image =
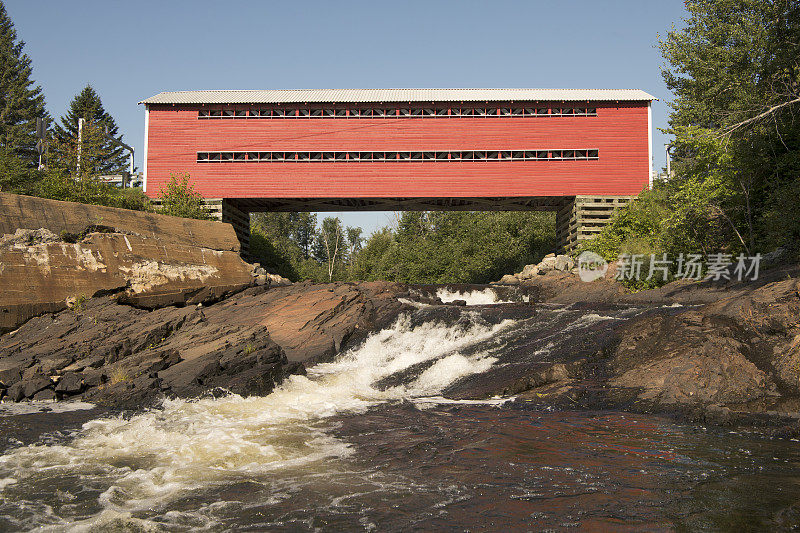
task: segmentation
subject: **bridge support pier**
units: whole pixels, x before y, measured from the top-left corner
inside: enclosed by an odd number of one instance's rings
[[[556,212],[556,234],[559,251],[569,253],[577,249],[580,244],[595,237],[609,221],[616,210],[628,204],[636,196],[576,196],[566,197]]]
[[[214,219],[223,222],[230,223],[233,227],[241,246],[240,253],[246,260],[249,256],[250,232],[250,227],[249,212],[241,207],[235,200],[227,199],[207,199],[205,202],[206,208]]]

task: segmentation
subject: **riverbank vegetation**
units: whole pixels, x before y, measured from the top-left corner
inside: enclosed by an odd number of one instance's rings
[[[800,232],[800,4],[791,1],[739,0],[693,0],[685,3],[689,15],[683,27],[669,31],[658,43],[666,63],[661,72],[667,85],[675,96],[666,133],[675,136],[671,148],[673,174],[639,196],[638,200],[620,212],[598,238],[583,247],[600,253],[608,260],[615,260],[622,253],[677,255],[681,253],[722,253],[754,255],[783,246],[796,247]]]
[[[324,218],[318,228],[316,215],[308,213],[273,213],[253,215],[251,226],[251,254],[264,265],[293,280],[311,279],[317,281],[385,280],[409,283],[484,283],[498,279],[505,273],[521,270],[524,265],[536,262],[555,248],[553,213],[507,212],[405,212],[397,215],[395,221],[364,239],[360,228],[343,227],[338,218],[330,217]]]

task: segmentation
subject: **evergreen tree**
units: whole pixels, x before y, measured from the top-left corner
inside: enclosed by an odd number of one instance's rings
[[[121,141],[123,136],[118,134],[118,128],[114,119],[104,108],[98,94],[89,84],[75,96],[70,105],[69,111],[61,119],[61,123],[55,125],[55,136],[61,143],[68,143],[78,138],[78,119],[81,118],[99,128],[107,131],[109,135]],[[110,174],[117,173],[127,168],[128,160],[128,155],[122,147],[108,140],[104,140],[100,148],[100,157],[104,163],[98,167],[99,174]]]
[[[35,86],[31,76],[32,71],[30,58],[23,52],[24,42],[18,39],[14,27],[1,0],[0,1],[0,148],[8,154],[21,158],[26,166],[34,166],[38,161],[38,154],[36,150],[36,117],[45,117],[44,100],[40,86]]]

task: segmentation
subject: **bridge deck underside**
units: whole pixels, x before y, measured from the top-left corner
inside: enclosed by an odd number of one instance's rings
[[[559,210],[574,197],[503,197],[463,198],[417,198],[257,198],[237,199],[231,198],[225,199],[244,212],[278,211],[291,212],[326,211],[407,211],[452,210],[482,211],[493,210],[507,211],[520,210]]]

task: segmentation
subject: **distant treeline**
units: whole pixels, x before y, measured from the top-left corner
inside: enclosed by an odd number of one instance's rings
[[[308,279],[318,281],[384,280],[411,283],[484,283],[499,279],[502,275],[521,270],[524,265],[536,262],[555,249],[554,214],[531,212],[405,212],[397,215],[395,222],[374,232],[371,236],[364,238],[361,228],[343,227],[339,218],[326,217],[317,225],[317,215],[310,213],[264,213],[251,216],[251,254],[266,267],[295,281]]]

